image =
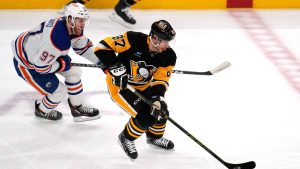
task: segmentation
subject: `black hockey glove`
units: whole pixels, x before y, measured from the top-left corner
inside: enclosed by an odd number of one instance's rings
[[[163,120],[163,114],[162,116],[161,112],[165,114],[169,115],[168,108],[167,110],[167,105],[165,101],[164,97],[160,96],[153,96],[152,95],[151,100],[153,104],[153,105],[150,110],[150,114],[155,117],[156,117],[159,122],[162,118]]]
[[[109,72],[112,76],[113,84],[120,87],[121,90],[125,89],[128,83],[128,74],[126,72],[126,68],[122,63],[118,63],[114,65],[113,65],[108,68]]]

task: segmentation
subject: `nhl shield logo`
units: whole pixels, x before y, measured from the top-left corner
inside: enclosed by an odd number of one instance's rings
[[[53,85],[52,84],[51,82],[47,82],[46,85],[47,88],[49,88]]]

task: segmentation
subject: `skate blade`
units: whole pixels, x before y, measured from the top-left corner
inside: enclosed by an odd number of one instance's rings
[[[75,122],[80,122],[91,121],[96,120],[102,117],[101,116],[100,113],[98,116],[90,117],[82,116],[78,117],[74,117],[73,120]]]
[[[128,28],[133,29],[134,27],[134,25],[132,24],[130,24],[126,22],[119,16],[114,12],[113,11],[112,15],[109,16],[110,19],[115,22],[119,24]]]
[[[175,151],[175,148],[171,149],[165,149],[155,145],[151,144],[148,143],[148,145],[152,148],[156,149],[157,150],[165,151],[166,152],[170,152]]]
[[[50,119],[42,117],[36,116],[34,117],[37,119],[41,119],[47,121],[53,121],[53,122],[62,120],[62,118],[56,120],[54,119]]]

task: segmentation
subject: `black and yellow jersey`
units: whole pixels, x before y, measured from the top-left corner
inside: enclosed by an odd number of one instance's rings
[[[113,37],[108,37],[100,41],[94,51],[96,55],[100,60],[105,67],[108,67],[117,63],[122,63],[125,65],[127,72],[129,76],[128,83],[137,89],[142,91],[150,86],[155,94],[163,96],[169,85],[169,80],[176,62],[176,55],[172,48],[168,48],[168,49],[161,53],[154,53],[149,50],[150,37],[144,33],[128,31],[121,35]]]

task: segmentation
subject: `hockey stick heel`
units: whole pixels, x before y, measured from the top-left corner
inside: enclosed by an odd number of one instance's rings
[[[227,61],[224,62],[216,67],[208,71],[200,72],[193,71],[177,70],[173,70],[173,73],[180,74],[198,75],[213,75],[231,66],[231,63]]]

